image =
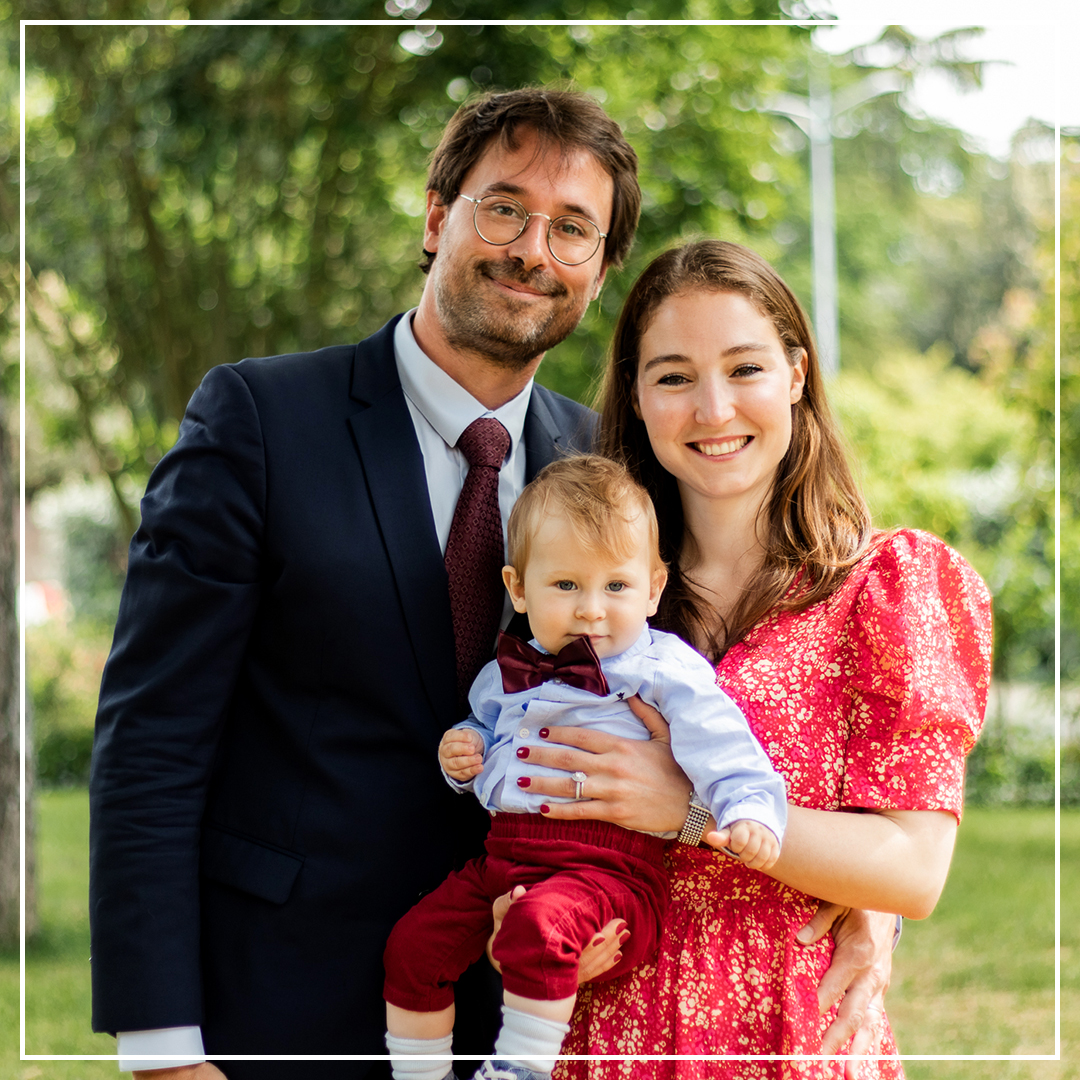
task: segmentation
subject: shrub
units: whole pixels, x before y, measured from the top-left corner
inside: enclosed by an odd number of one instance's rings
[[[110,642],[110,632],[96,622],[76,621],[67,624],[55,620],[44,625],[28,628],[26,638],[26,670],[33,706],[32,730],[37,779],[45,786],[85,783],[88,779],[94,720],[101,675]]]

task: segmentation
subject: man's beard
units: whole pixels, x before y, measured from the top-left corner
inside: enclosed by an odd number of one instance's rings
[[[443,330],[450,345],[459,350],[479,354],[499,366],[519,370],[562,341],[575,329],[584,313],[587,300],[576,309],[565,284],[539,271],[527,272],[511,260],[483,261],[473,264],[465,273],[439,273],[436,260],[434,287],[436,304]],[[544,293],[554,300],[544,311],[529,312],[532,301],[504,298],[500,308],[498,299],[478,297],[478,285],[484,277],[522,285]]]

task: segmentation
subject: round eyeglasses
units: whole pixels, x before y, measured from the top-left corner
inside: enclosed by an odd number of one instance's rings
[[[460,196],[474,204],[473,221],[476,233],[486,242],[499,247],[510,244],[522,234],[533,216],[548,219],[547,242],[552,256],[563,265],[577,265],[587,261],[595,254],[606,235],[588,218],[572,215],[563,215],[553,219],[545,214],[528,212],[523,205],[510,197],[491,195],[478,199],[459,192]]]

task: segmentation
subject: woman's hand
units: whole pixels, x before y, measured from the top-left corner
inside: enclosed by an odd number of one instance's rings
[[[838,1054],[850,1038],[849,1060],[845,1065],[845,1080],[857,1080],[863,1055],[877,1054],[880,1050],[884,996],[890,983],[892,952],[896,924],[895,915],[847,908],[822,902],[810,923],[799,932],[798,941],[809,945],[832,929],[835,946],[831,963],[818,988],[819,1007],[823,1016],[842,997],[836,1018],[823,1037],[821,1054]]]
[[[629,938],[630,932],[624,920],[616,919],[608,923],[583,949],[578,968],[578,985],[583,985],[607,971],[622,959],[621,947]],[[492,946],[504,918],[512,903],[526,893],[525,887],[517,886],[512,891],[497,898],[493,904],[494,929],[488,940],[486,949],[488,958],[493,967],[501,974],[501,967],[493,955]]]
[[[566,777],[530,777],[529,793],[574,797],[575,785],[569,774],[577,770],[586,774],[581,802],[553,803],[543,812],[553,819],[593,819],[609,821],[630,829],[659,833],[677,831],[685,824],[692,785],[671,754],[668,726],[659,712],[635,696],[626,701],[650,732],[650,740],[627,739],[587,729],[571,727],[553,727],[539,732],[552,746],[548,748],[529,748],[528,761],[567,772]]]

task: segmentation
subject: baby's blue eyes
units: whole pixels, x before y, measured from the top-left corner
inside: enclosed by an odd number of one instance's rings
[[[573,581],[568,580],[555,581],[555,587],[562,591],[574,591],[577,587]],[[607,591],[617,593],[623,591],[626,587],[626,583],[621,581],[613,581],[608,583],[606,587]]]

